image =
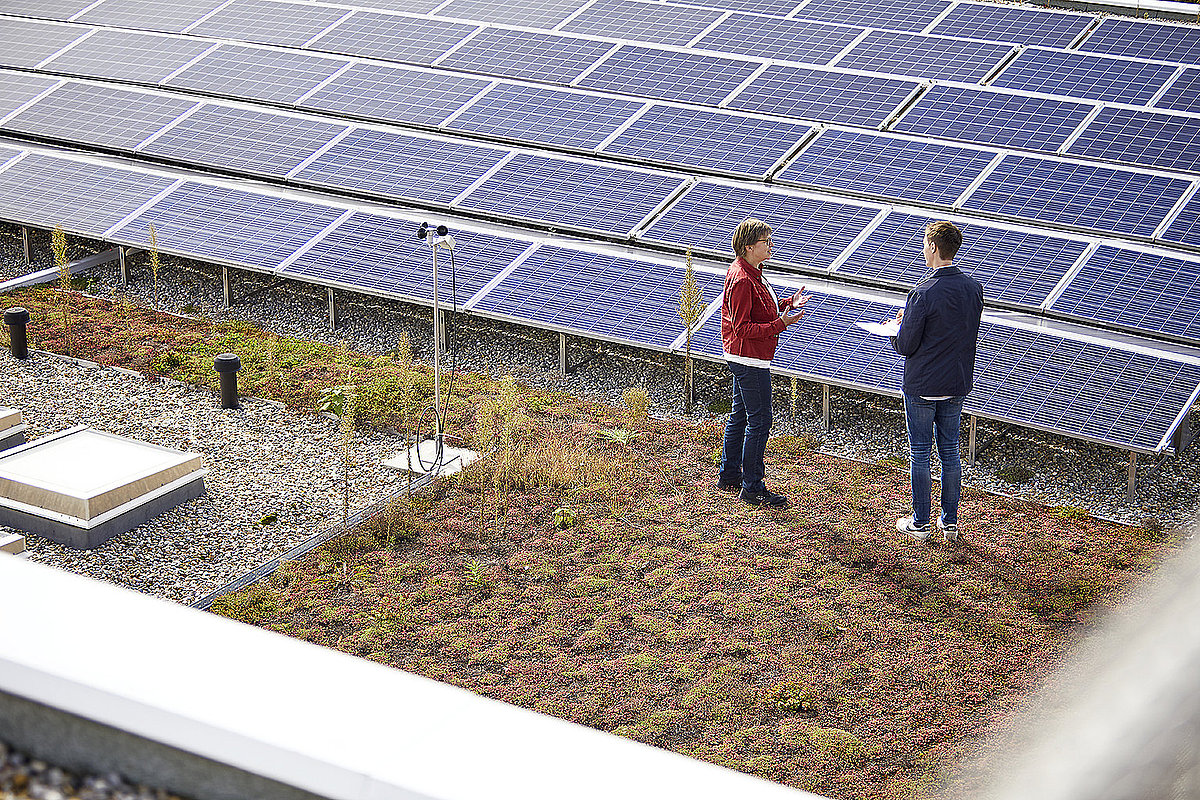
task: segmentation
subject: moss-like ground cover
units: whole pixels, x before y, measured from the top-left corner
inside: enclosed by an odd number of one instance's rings
[[[1168,535],[1094,520],[1074,509],[1052,509],[966,490],[961,511],[966,540],[954,546],[905,540],[894,531],[894,519],[907,511],[907,476],[892,465],[865,465],[822,455],[797,439],[775,438],[768,449],[769,482],[793,500],[787,511],[754,510],[712,487],[720,425],[657,421],[630,411],[473,376],[462,381],[450,427],[488,457],[241,593],[221,599],[214,611],[460,686],[478,693],[836,798],[898,798],[937,792],[942,767],[953,764],[1052,667],[1097,610],[1119,600],[1123,586],[1161,560],[1174,543]],[[285,343],[250,326],[182,322],[136,308],[74,298],[72,343],[54,325],[55,293],[41,289],[18,297],[42,321],[36,345],[152,372],[209,382],[212,354],[231,348],[243,356],[248,391],[310,409],[327,386],[357,382],[372,399],[363,421],[404,426],[429,395],[428,372],[400,358],[373,359],[306,342]]]

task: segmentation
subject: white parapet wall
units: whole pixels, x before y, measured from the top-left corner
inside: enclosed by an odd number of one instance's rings
[[[132,591],[15,558],[0,558],[0,739],[75,768],[112,769],[199,800],[218,798],[328,798],[332,800],[563,800],[709,799],[800,800],[814,795],[482,697],[454,687]]]

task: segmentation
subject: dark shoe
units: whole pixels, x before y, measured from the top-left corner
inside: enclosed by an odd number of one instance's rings
[[[788,506],[788,500],[785,496],[771,492],[770,490],[764,488],[756,491],[749,491],[744,489],[740,492],[739,496],[741,500],[755,506],[766,506],[776,508],[782,508]]]
[[[741,480],[740,479],[734,482],[727,482],[719,477],[716,487],[719,490],[732,493],[740,492],[742,488]]]
[[[925,541],[930,535],[932,528],[931,524],[927,522],[923,525],[916,525],[915,520],[911,517],[897,519],[896,526],[898,531],[906,534],[919,541]]]

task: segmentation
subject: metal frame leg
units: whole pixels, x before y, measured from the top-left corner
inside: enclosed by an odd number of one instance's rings
[[[122,246],[118,248],[119,282],[121,286],[127,286],[130,281],[130,277],[128,261],[128,248]]]
[[[335,303],[334,288],[327,288],[328,310],[328,322],[330,331],[335,331],[338,324],[337,311]]]
[[[230,271],[228,267],[222,265],[222,287],[224,308],[229,308],[232,304],[232,292]]]
[[[1136,473],[1137,465],[1137,453],[1131,450],[1128,471],[1127,498],[1131,503],[1135,500],[1136,484],[1137,477]]]
[[[968,447],[968,462],[970,467],[974,468],[976,464],[976,441],[977,419],[976,415],[969,415],[969,422]]]
[[[823,426],[827,431],[830,427],[831,416],[830,405],[830,386],[827,384],[822,384],[822,416]]]
[[[25,226],[20,226],[24,257],[27,265],[32,264],[32,259],[29,229]]]
[[[559,370],[561,375],[565,377],[568,372],[568,356],[567,339],[566,334],[559,332]]]

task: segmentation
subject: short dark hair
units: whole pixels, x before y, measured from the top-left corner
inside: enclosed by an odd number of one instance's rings
[[[955,257],[963,242],[962,232],[952,223],[948,221],[937,221],[928,224],[925,229],[926,239],[932,242],[936,245],[939,254],[943,259],[951,260]]]
[[[747,248],[763,238],[769,238],[774,230],[766,223],[753,218],[749,218],[740,223],[735,230],[732,239],[732,245],[735,255],[743,257]]]

